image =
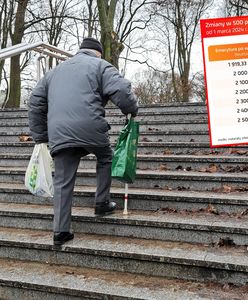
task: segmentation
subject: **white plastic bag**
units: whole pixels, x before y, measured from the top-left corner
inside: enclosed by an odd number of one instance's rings
[[[54,193],[54,190],[52,176],[52,171],[53,161],[51,156],[45,143],[37,144],[35,146],[29,163],[25,175],[25,185],[31,193],[38,196],[47,197],[52,197]]]

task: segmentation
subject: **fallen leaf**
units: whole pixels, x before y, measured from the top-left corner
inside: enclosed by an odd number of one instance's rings
[[[165,155],[169,155],[174,153],[169,149],[164,149],[166,150],[162,153]]]
[[[248,209],[246,209],[239,214],[242,216],[248,215]]]
[[[222,191],[222,187],[217,187],[219,188],[213,188],[212,191],[216,193],[221,193]]]
[[[150,140],[148,138],[144,137],[142,138],[142,142],[150,142]]]
[[[190,188],[189,187],[187,188],[183,186],[179,186],[176,188],[180,191],[189,190]]]
[[[172,188],[167,186],[163,187],[163,190],[172,191]]]
[[[219,214],[216,208],[213,208],[215,207],[211,204],[209,204],[206,210],[209,214],[210,213],[218,215]]]
[[[235,191],[235,188],[232,187],[227,185],[223,185],[223,186],[217,188],[213,188],[212,191],[218,193],[224,193],[222,192],[226,193],[229,193]]]
[[[219,151],[217,150],[212,150],[211,149],[210,154],[219,154]]]
[[[224,238],[220,238],[219,243],[218,241],[217,246],[221,247],[226,246],[234,246],[235,244],[233,240],[228,237]]]
[[[223,192],[226,193],[230,193],[232,191],[232,187],[225,185],[223,185]]]
[[[232,154],[232,149],[228,149],[224,151],[223,154],[224,155],[228,155]]]
[[[200,155],[204,155],[205,153],[203,151],[199,150],[192,153],[192,154],[197,156]]]
[[[164,207],[160,209],[161,211],[166,212],[173,213],[177,212],[177,209],[168,207]]]
[[[183,167],[180,165],[176,167],[176,170],[183,170]]]
[[[165,171],[170,169],[166,164],[162,164],[161,166],[160,164],[159,170],[161,171]]]
[[[232,149],[231,152],[233,154],[244,155],[248,153],[248,151],[246,150],[236,149]]]
[[[244,187],[237,187],[232,189],[235,190],[239,192],[244,192],[248,191],[248,187],[246,186],[242,186]]]
[[[217,166],[213,164],[209,166],[206,170],[206,172],[213,173],[217,172],[218,170]]]
[[[233,284],[231,283],[227,283],[223,285],[222,289],[225,291],[229,291],[235,287],[237,287]]]
[[[19,140],[22,142],[32,141],[33,140],[32,137],[25,135],[21,135],[20,137],[19,135]]]
[[[240,172],[244,172],[248,171],[248,165],[241,165],[243,166],[238,166],[240,170]]]
[[[66,271],[66,274],[71,275],[76,274],[72,271]]]
[[[222,170],[226,172],[235,172],[236,168],[231,166],[223,167],[222,165]]]

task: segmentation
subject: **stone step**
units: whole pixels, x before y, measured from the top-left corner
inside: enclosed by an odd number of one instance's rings
[[[27,117],[27,116],[28,111],[27,108],[7,108],[5,109],[0,109],[0,118],[11,118],[15,117],[13,118],[18,118]]]
[[[164,112],[173,112],[184,113],[203,112],[207,113],[207,107],[205,103],[192,103],[178,102],[176,103],[158,104],[144,105],[140,105],[139,108],[139,113],[148,112],[155,112],[159,111]],[[110,113],[120,113],[119,109],[116,107],[112,105],[113,106],[106,106],[106,110]]]
[[[243,188],[247,185],[248,181],[247,173],[234,173],[230,174],[224,173],[213,173],[189,171],[171,171],[137,170],[137,175],[135,181],[131,186],[135,188],[159,188],[165,190],[169,188],[176,189],[187,189],[193,191],[212,191],[223,188],[224,185],[235,188]],[[23,183],[26,169],[25,167],[0,167],[0,182],[9,183]],[[96,185],[95,170],[91,169],[79,169],[77,174],[76,185],[87,185],[94,186]],[[113,179],[113,186],[122,187],[123,183]]]
[[[230,147],[210,148],[209,143],[205,142],[200,143],[192,142],[143,142],[139,141],[138,148],[138,153],[142,154],[151,155],[170,155],[177,154],[181,155],[185,154],[190,155],[208,155],[210,156],[215,154],[218,155],[222,154],[225,155],[244,156],[248,154],[247,145],[242,145]],[[31,140],[26,142],[18,142],[14,143],[8,142],[0,142],[0,154],[31,154],[33,150],[34,144]],[[113,150],[116,144],[117,143],[112,143]]]
[[[169,213],[163,210],[152,212],[137,210],[129,211],[129,215],[123,215],[123,210],[117,210],[115,214],[103,218],[95,217],[93,208],[73,207],[72,214],[72,229],[78,233],[96,234],[126,237],[131,237],[164,241],[183,242],[214,245],[218,245],[222,241],[229,240],[236,245],[247,245],[248,223],[248,216],[233,217],[229,215],[216,215],[209,213],[184,213]],[[52,230],[52,225],[53,211],[52,206],[0,203],[0,227],[6,227],[28,229]]]
[[[141,122],[144,121],[165,120],[169,122],[170,121],[178,122],[182,121],[186,121],[191,122],[202,120],[204,122],[208,122],[208,116],[207,112],[203,111],[199,111],[189,112],[185,113],[184,111],[162,111],[156,110],[158,111],[150,112],[151,111],[145,112],[141,112],[137,115],[136,120]],[[124,116],[116,114],[111,115],[107,114],[106,117],[109,120],[117,120],[124,117]]]
[[[186,115],[188,113],[207,113],[207,108],[205,104],[203,103],[176,103],[174,104],[170,103],[167,105],[160,105],[162,104],[156,105],[140,105],[139,108],[139,114],[155,112],[168,113],[168,112],[173,113],[181,113]],[[26,107],[21,109],[1,109],[0,112],[0,118],[2,115],[11,116],[17,116],[15,117],[23,116],[27,115],[27,111]],[[106,114],[109,115],[115,114],[117,115],[121,115],[120,111],[117,107],[113,106],[108,106],[104,109],[106,109]]]
[[[137,169],[146,170],[168,170],[201,171],[203,172],[209,170],[211,171],[211,167],[216,169],[215,171],[223,172],[227,172],[231,173],[236,172],[248,171],[248,156],[236,156],[232,155],[228,156],[218,155],[172,155],[156,155],[152,154],[146,155],[138,154],[137,159]],[[31,156],[30,154],[0,154],[0,166],[20,166],[27,167]],[[93,169],[96,165],[96,159],[94,155],[89,155],[82,158],[79,167],[82,168]]]
[[[208,130],[208,126],[206,121],[202,120],[194,121],[184,121],[186,120],[176,122],[172,120],[173,121],[141,121],[139,129],[141,133],[144,132],[157,132],[155,131],[162,132],[172,130],[172,131],[181,130],[195,131],[200,130],[198,131]],[[28,124],[19,122],[12,123],[2,122],[0,125],[0,131],[3,132],[28,132],[29,130]],[[110,124],[112,132],[120,132],[126,122],[124,121],[120,122],[111,122]]]
[[[243,285],[247,283],[248,261],[247,250],[243,247],[238,247],[220,248],[207,245],[151,240],[117,237],[101,235],[80,234],[76,234],[74,240],[61,247],[54,247],[52,244],[52,236],[51,232],[36,230],[5,228],[0,228],[0,257],[12,259],[26,260],[43,263],[61,265],[67,265],[77,267],[83,267],[132,273],[150,276],[158,276],[189,280],[206,281],[214,280],[220,283],[229,283]]]
[[[180,131],[154,131],[140,132],[139,139],[140,142],[188,142],[186,143],[193,142],[209,142],[209,135],[207,130],[199,131],[188,131],[182,130]],[[6,132],[0,131],[0,140],[4,142],[12,143],[16,143],[22,140],[22,136],[30,136],[30,131],[14,131]],[[116,132],[110,131],[109,134],[111,142],[116,142],[120,132]]]
[[[164,111],[159,111],[159,109],[153,112],[149,111],[140,112],[135,120],[142,122],[152,121],[163,121],[172,122],[170,121],[179,122],[187,121],[189,122],[200,121],[208,122],[208,116],[206,112],[198,111],[185,113],[184,111],[180,112],[181,111],[170,111],[172,112]],[[2,123],[13,124],[17,122],[24,124],[28,123],[28,113],[20,115],[15,114],[9,115],[11,114],[3,114],[2,115],[0,111],[0,124]],[[106,119],[110,122],[121,122],[121,123],[125,122],[125,117],[122,113],[117,111],[109,113],[110,112],[106,111]]]
[[[228,290],[221,285],[216,283],[202,283],[186,280],[167,279],[163,277],[155,277],[119,272],[80,267],[75,267],[62,265],[58,265],[1,258],[0,263],[1,267],[0,272],[0,293],[3,299],[13,300],[20,299],[30,300],[32,299],[55,300],[109,299],[110,300],[136,300],[140,299],[147,300],[163,300],[168,299],[186,300],[220,299],[224,300],[237,299],[243,299],[245,287],[234,287]]]
[[[248,207],[247,191],[239,192],[207,192],[183,190],[169,190],[138,188],[134,188],[129,184],[128,197],[128,208],[131,210],[162,211],[183,212],[187,211],[192,212],[206,212],[210,210],[218,214],[223,213],[237,215],[245,215]],[[0,203],[7,203],[45,205],[52,205],[52,199],[48,198],[38,197],[31,194],[23,184],[5,183],[0,183]],[[95,192],[95,186],[75,186],[73,202],[75,206],[82,207],[93,207]],[[111,186],[111,199],[116,202],[119,208],[123,209],[124,191],[124,187],[118,188]]]

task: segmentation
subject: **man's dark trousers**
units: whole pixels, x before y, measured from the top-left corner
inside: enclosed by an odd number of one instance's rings
[[[73,193],[77,171],[81,157],[91,153],[95,155],[97,159],[96,171],[97,185],[95,197],[95,203],[101,203],[110,200],[111,172],[112,157],[113,153],[110,145],[105,147],[85,147],[69,148],[61,150],[54,155],[55,170],[54,179],[54,227],[53,225],[54,232],[66,232],[70,231],[71,221],[71,213]]]

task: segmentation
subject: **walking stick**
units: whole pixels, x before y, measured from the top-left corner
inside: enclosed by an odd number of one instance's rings
[[[124,203],[124,207],[123,214],[126,215],[128,214],[127,208],[128,198],[128,185],[129,184],[125,183],[125,192]]]

